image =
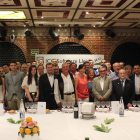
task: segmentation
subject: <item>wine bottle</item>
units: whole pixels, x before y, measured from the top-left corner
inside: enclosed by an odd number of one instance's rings
[[[20,119],[21,120],[25,120],[25,110],[23,102],[23,99],[21,99],[19,112],[20,117],[19,115]]]
[[[77,99],[75,99],[74,112],[74,118],[78,118],[78,108]]]
[[[119,115],[120,117],[124,116],[124,110],[123,97],[121,95],[119,106]]]

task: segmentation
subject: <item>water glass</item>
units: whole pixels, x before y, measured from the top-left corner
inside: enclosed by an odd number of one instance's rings
[[[137,104],[137,101],[132,101],[132,104],[134,108],[134,112],[135,112],[135,108]]]
[[[101,104],[100,105],[100,101],[98,101],[97,100],[96,105],[98,109],[98,113],[99,112],[99,108]]]

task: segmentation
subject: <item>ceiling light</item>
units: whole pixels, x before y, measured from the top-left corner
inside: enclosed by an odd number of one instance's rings
[[[26,19],[25,13],[22,11],[0,11],[0,19]]]
[[[104,19],[104,17],[101,18]]]
[[[23,26],[26,27],[26,25]]]
[[[43,16],[40,18],[45,18]]]
[[[86,14],[89,14],[89,12],[86,12]]]
[[[97,27],[95,25],[92,27]]]
[[[61,27],[61,24],[58,26]]]

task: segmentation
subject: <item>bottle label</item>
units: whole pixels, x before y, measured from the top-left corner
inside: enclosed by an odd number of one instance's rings
[[[74,111],[78,111],[78,107],[74,107]]]
[[[120,109],[119,111],[119,115],[122,115],[123,117],[124,113],[124,109]]]
[[[25,113],[21,112],[20,113],[20,119],[25,119]]]

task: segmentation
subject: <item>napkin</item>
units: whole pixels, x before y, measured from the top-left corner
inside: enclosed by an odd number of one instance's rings
[[[92,104],[94,103],[83,103],[82,106],[82,113],[91,113]]]

